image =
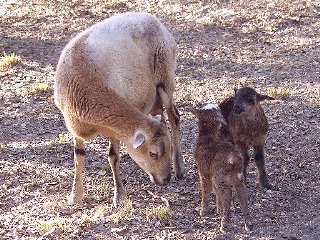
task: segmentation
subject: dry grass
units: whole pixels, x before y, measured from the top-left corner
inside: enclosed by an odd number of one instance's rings
[[[18,64],[21,63],[21,57],[17,55],[14,53],[8,54],[5,52],[4,51],[0,58],[0,68],[9,68],[13,67]]]

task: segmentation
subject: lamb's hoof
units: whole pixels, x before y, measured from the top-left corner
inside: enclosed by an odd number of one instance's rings
[[[202,217],[210,215],[211,212],[210,209],[201,209],[200,212],[200,216],[202,216]]]
[[[76,196],[76,195],[72,193],[69,197],[68,200],[68,205],[74,205],[78,204],[76,205],[81,205],[83,202],[83,196],[79,195],[81,196]]]
[[[251,231],[253,226],[251,222],[246,222],[245,225],[245,231],[249,232],[250,231]]]
[[[275,191],[279,191],[279,188],[275,186],[268,184],[260,184],[262,188],[264,188],[268,190]]]

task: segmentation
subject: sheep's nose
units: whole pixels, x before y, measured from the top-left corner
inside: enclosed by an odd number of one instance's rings
[[[171,173],[169,173],[166,178],[163,179],[164,186],[165,185],[166,185],[170,182],[171,178]]]
[[[150,175],[149,173],[149,176],[152,182],[156,184],[156,185],[163,186],[167,185],[170,181],[171,177],[171,173],[169,172],[165,178],[161,178],[161,180],[158,179],[155,175],[151,173]]]

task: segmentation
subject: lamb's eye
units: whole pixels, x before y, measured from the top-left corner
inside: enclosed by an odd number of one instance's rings
[[[253,99],[249,98],[251,99],[246,99],[246,102],[249,104],[253,104]]]
[[[158,158],[158,154],[151,152],[149,152],[149,155],[153,158]]]

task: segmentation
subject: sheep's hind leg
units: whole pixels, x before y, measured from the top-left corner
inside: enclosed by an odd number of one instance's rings
[[[108,160],[112,170],[113,175],[114,187],[114,192],[113,203],[115,207],[119,206],[119,205],[123,204],[126,198],[126,192],[120,175],[120,171],[119,164],[120,166],[119,151],[119,147],[120,143],[119,141],[114,139],[110,139],[109,144],[109,149]]]
[[[74,160],[75,168],[73,184],[72,188],[72,192],[68,200],[69,205],[76,204],[81,204],[83,199],[83,178],[82,174],[83,174],[84,161],[85,153],[83,141],[82,139],[75,137],[74,138]]]
[[[165,108],[167,112],[169,122],[172,129],[173,135],[173,144],[172,149],[173,157],[172,155],[173,161],[173,166],[175,173],[177,179],[182,179],[184,178],[186,169],[181,152],[180,145],[180,117],[179,113],[177,109],[173,103],[172,100],[162,87],[158,87],[158,91]]]

